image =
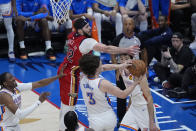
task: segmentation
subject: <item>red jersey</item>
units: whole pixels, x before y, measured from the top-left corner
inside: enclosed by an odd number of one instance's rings
[[[73,32],[68,35],[68,49],[67,54],[60,66],[58,70],[58,74],[63,65],[67,64],[66,68],[64,69],[64,73],[67,75],[59,79],[60,85],[60,92],[61,100],[64,104],[73,106],[74,105],[76,104],[77,100],[77,98],[70,97],[69,94],[70,93],[78,93],[79,89],[79,77],[80,73],[79,66],[79,60],[82,55],[82,54],[79,49],[79,47],[82,42],[86,37],[82,35],[77,34],[76,32]]]

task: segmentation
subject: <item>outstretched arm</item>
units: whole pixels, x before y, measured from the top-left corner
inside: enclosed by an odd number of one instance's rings
[[[131,60],[129,63],[127,62],[120,64],[106,64],[102,65],[102,69],[104,69],[101,71],[107,71],[112,70],[123,69],[131,65]]]
[[[17,118],[22,119],[24,118],[34,111],[41,103],[45,101],[50,94],[47,92],[43,93],[42,93],[39,98],[40,99],[35,102],[35,103],[28,107],[22,110],[19,108],[18,107],[14,102],[11,96],[12,95],[10,95],[6,93],[0,93],[0,103],[1,105],[5,105]]]
[[[147,78],[145,77],[140,83],[141,88],[146,99],[148,103],[147,105],[149,114],[149,120],[150,124],[149,122],[150,126],[150,131],[159,131],[159,130],[156,126],[154,119],[154,113],[153,100],[150,90],[149,86],[148,85]]]
[[[127,48],[122,48],[114,46],[108,46],[104,44],[100,43],[98,44],[96,44],[93,48],[93,50],[106,53],[113,54],[128,54],[133,56],[134,55],[138,52],[139,52],[139,47],[137,46],[130,46]]]
[[[133,90],[137,85],[139,82],[139,81],[134,82],[134,83],[124,90],[120,90],[118,87],[114,86],[113,85],[112,83],[106,80],[102,80],[100,85],[100,89],[102,92],[106,92],[115,96],[122,99],[126,98]]]

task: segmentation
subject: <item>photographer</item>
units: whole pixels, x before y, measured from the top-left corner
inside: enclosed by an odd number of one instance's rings
[[[155,72],[162,83],[163,87],[166,88],[172,88],[181,86],[181,82],[182,76],[187,67],[188,67],[193,63],[194,57],[193,53],[192,52],[189,48],[189,47],[183,44],[183,38],[181,34],[179,33],[174,33],[172,36],[171,40],[172,42],[172,47],[171,49],[164,47],[163,47],[161,52],[162,54],[161,62],[156,63],[154,66],[154,68]]]

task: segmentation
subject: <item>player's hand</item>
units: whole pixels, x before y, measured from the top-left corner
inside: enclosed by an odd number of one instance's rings
[[[134,56],[140,52],[140,49],[138,45],[133,45],[135,46],[129,46],[127,49],[127,54],[132,55],[130,56]]]
[[[50,93],[49,92],[45,92],[43,93],[39,96],[39,100],[42,104],[48,97],[49,95],[50,97]]]
[[[64,64],[60,70],[59,72],[59,76],[58,74],[59,78],[60,78],[64,76],[66,76],[66,73],[65,75],[64,70],[67,66],[67,64]]]
[[[78,95],[78,93],[69,93],[68,96],[73,97],[77,97]]]
[[[155,125],[157,124],[153,123],[151,124],[150,125],[150,131],[160,131],[160,129]]]
[[[129,66],[133,65],[132,64],[132,60],[131,59],[129,60],[124,61],[124,63],[120,64],[119,67],[120,70],[123,70]]]

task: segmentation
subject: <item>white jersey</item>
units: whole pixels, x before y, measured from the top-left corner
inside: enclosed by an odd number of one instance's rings
[[[88,114],[89,116],[98,114],[112,110],[112,108],[109,102],[109,98],[107,97],[107,93],[102,92],[99,88],[100,84],[100,82],[104,79],[100,78],[90,79],[85,76],[83,76],[80,82],[80,86],[82,91],[83,98],[87,107]]]
[[[131,97],[131,105],[134,106],[146,105],[147,103],[147,102],[143,93],[141,89],[141,86],[139,85],[137,85],[129,96]],[[123,80],[125,84],[126,87],[130,86],[133,82],[132,78],[134,77],[130,76],[127,77],[123,75]]]
[[[19,119],[5,106],[4,105],[0,105],[0,126],[4,127],[5,126],[15,126],[19,123]],[[12,92],[8,90],[3,88],[3,89],[0,90],[0,93],[6,93],[10,95],[12,96],[10,97],[12,97],[15,104],[20,108],[21,106],[21,97],[20,92],[19,90],[15,90],[15,91],[13,94]]]
[[[4,105],[0,105],[0,126],[8,126],[12,127],[10,126],[15,126],[19,123],[19,119],[5,106]],[[27,90],[32,89],[32,83],[17,83],[17,88],[16,86],[15,91],[14,93],[4,88],[3,87],[0,91],[0,93],[6,93],[10,95],[11,95],[12,98],[14,102],[18,107],[19,108],[21,108],[21,97],[20,92],[23,91]]]

